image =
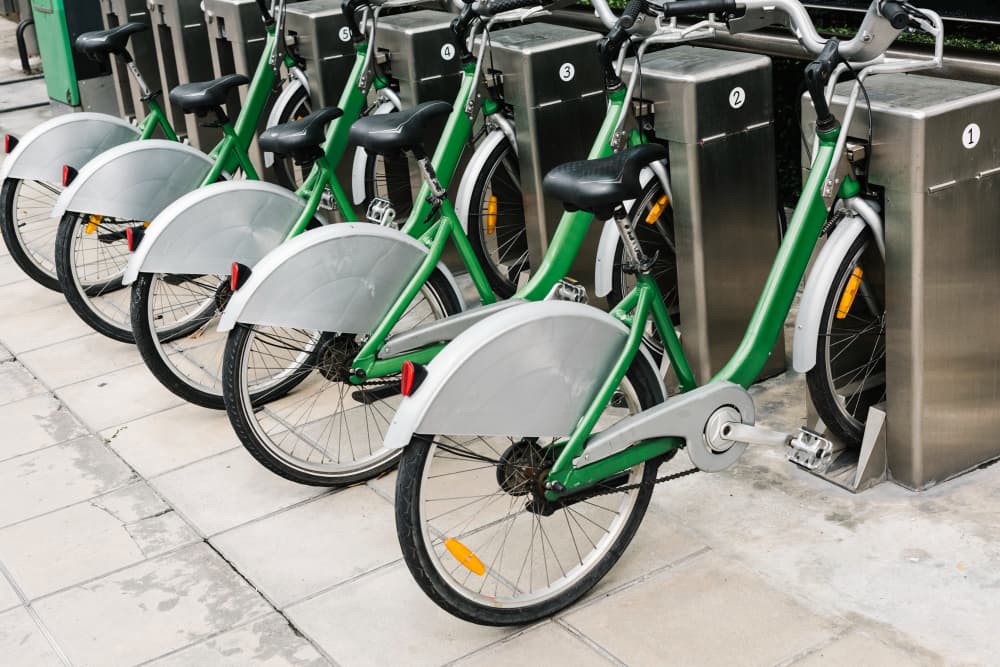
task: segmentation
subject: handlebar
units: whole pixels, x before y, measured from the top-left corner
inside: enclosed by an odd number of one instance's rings
[[[504,12],[535,6],[540,6],[543,0],[487,0],[480,4],[480,9],[478,14],[482,16],[495,16]]]
[[[666,2],[659,8],[665,17],[672,17],[690,14],[709,14],[713,13],[724,14],[732,13],[737,11],[737,4],[736,0],[678,0],[674,2]]]
[[[898,30],[902,30],[910,26],[911,21],[908,13],[900,3],[892,1],[883,2],[881,9],[882,16],[887,19],[892,27]]]

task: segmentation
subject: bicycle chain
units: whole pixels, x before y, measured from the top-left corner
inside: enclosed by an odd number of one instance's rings
[[[656,479],[651,482],[641,482],[625,486],[615,487],[606,491],[597,492],[587,497],[590,498],[614,494],[636,489],[648,484],[651,486],[683,478],[694,474],[701,471],[696,467],[661,477]]]

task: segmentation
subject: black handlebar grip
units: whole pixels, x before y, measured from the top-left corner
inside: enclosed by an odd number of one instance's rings
[[[266,0],[257,0],[258,7],[263,19],[266,24],[270,24],[274,20],[270,13],[268,4]]]
[[[894,29],[898,30],[902,30],[910,25],[910,16],[899,2],[890,1],[883,2],[881,8],[881,12],[884,18],[886,18]]]
[[[489,0],[485,3],[484,14],[491,16],[495,16],[501,13],[517,9],[535,6],[539,6],[542,4],[541,0]]]
[[[629,0],[621,15],[618,20],[618,25],[626,30],[632,27],[645,6],[644,0]]]
[[[678,0],[678,1],[664,3],[662,7],[664,16],[671,17],[692,14],[729,13],[737,11],[736,0]]]

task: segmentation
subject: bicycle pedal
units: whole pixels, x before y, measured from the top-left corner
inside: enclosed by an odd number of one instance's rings
[[[370,202],[366,215],[366,219],[373,223],[383,226],[387,226],[396,227],[395,222],[396,214],[389,200],[381,198],[375,198]]]
[[[550,291],[545,300],[558,300],[567,301],[584,304],[588,303],[588,295],[585,287],[576,281],[568,278],[559,281]]]
[[[789,440],[786,451],[786,455],[788,460],[811,471],[815,471],[827,468],[832,462],[834,450],[834,446],[831,441],[808,429],[801,429],[798,434]]]

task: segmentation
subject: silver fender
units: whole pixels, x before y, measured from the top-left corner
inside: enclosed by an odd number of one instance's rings
[[[106,114],[84,112],[59,116],[37,125],[20,139],[18,144],[0,166],[0,182],[7,178],[28,179],[60,184],[63,164],[79,169],[92,159],[110,148],[138,139],[141,135],[138,129],[126,121]]]
[[[598,247],[595,263],[595,295],[599,297],[606,297],[612,289],[613,281],[614,256],[620,237],[617,226],[613,220],[607,220],[604,224]],[[646,168],[640,174],[640,179],[643,189],[656,175],[652,169]],[[625,209],[630,211],[635,203],[635,199],[624,202]]]
[[[388,311],[428,253],[428,249],[412,237],[393,229],[366,223],[339,223],[307,231],[272,250],[254,267],[250,278],[232,297],[220,321],[219,331],[229,331],[238,323],[296,327],[316,330],[360,334],[370,333]],[[437,266],[449,280],[456,295],[462,295],[452,275],[442,263]]]
[[[620,322],[597,308],[571,302],[543,301],[508,308],[472,326],[449,343],[428,365],[426,378],[415,393],[402,401],[385,436],[386,447],[399,448],[408,445],[414,433],[457,435],[552,437],[568,436],[598,391],[601,382],[610,372],[625,343],[629,330]],[[656,366],[643,348],[644,358],[653,370]]]
[[[164,140],[147,140],[117,146],[99,155],[85,165],[70,185],[61,193],[53,211],[53,217],[60,218],[67,211],[94,213],[129,220],[151,221],[166,207],[183,195],[199,187],[214,164],[208,156],[194,148],[181,143]]]
[[[252,267],[268,252],[279,245],[288,235],[306,204],[291,192],[277,185],[258,181],[240,181],[216,183],[192,191],[169,205],[153,220],[137,250],[130,258],[124,277],[125,285],[133,282],[140,272],[157,273],[228,275],[233,261]]]
[[[815,366],[817,342],[822,322],[825,303],[838,269],[852,244],[865,231],[866,223],[858,216],[849,216],[838,224],[816,259],[807,280],[800,303],[797,316],[793,346],[793,367],[797,373],[806,373]]]
[[[353,203],[357,206],[365,201],[365,189],[364,185],[365,169],[368,157],[367,151],[361,147],[357,147],[354,154],[352,165],[352,177],[351,182]],[[374,110],[373,115],[383,115],[397,110],[397,105],[393,102],[388,100],[383,102]]]
[[[464,232],[468,235],[468,223],[470,212],[472,208],[472,197],[476,182],[489,156],[496,147],[506,138],[506,134],[500,129],[494,129],[478,145],[463,173],[455,199],[456,213]]]
[[[276,100],[267,119],[265,128],[270,128],[279,124],[282,116],[291,99],[302,87],[306,88],[307,94],[311,94],[308,83],[308,79],[300,80],[296,78],[287,85],[284,88]],[[265,167],[271,167],[275,161],[274,153],[268,151],[263,154]]]

